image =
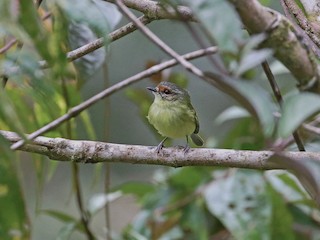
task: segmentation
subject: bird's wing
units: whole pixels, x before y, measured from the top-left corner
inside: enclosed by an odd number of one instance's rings
[[[191,103],[189,103],[189,107],[193,113],[194,114],[195,126],[196,124],[194,132],[196,135],[199,131],[199,122],[196,112],[193,107]]]
[[[196,128],[195,128],[194,132],[196,135],[199,131],[199,121],[197,116],[195,112],[194,118],[195,117]]]

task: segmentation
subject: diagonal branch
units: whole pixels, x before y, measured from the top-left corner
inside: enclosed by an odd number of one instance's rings
[[[130,7],[131,7],[145,14],[138,19],[145,25],[150,24],[153,20],[170,19],[182,19],[188,21],[196,21],[195,17],[193,16],[192,12],[188,7],[182,6],[178,6],[178,14],[175,9],[166,9],[162,7],[157,3],[152,1],[148,1],[144,2],[132,0],[127,0],[126,3]],[[69,61],[73,61],[95,50],[104,46],[106,42],[104,38],[99,38],[89,43],[71,51],[67,53],[67,58]],[[136,30],[138,28],[131,22],[120,28],[112,32],[106,37],[107,41],[112,42],[117,40],[123,37]],[[40,66],[43,68],[47,68],[48,66],[46,61],[40,61]],[[116,1],[109,0],[105,0],[105,1],[114,3]]]
[[[71,118],[75,117],[83,111],[88,108],[92,105],[110,95],[120,90],[129,85],[142,79],[150,76],[167,68],[169,68],[177,64],[177,60],[173,59],[161,63],[128,78],[106,89],[90,98],[78,105],[72,108],[65,114],[34,132],[27,136],[26,140],[31,140],[38,136],[55,128]],[[218,51],[218,47],[209,47],[209,48],[192,52],[181,56],[182,59],[191,60],[209,54],[213,54]],[[11,146],[11,149],[14,150],[22,146],[25,142],[25,140],[21,140]]]
[[[319,91],[319,74],[318,65],[315,60],[316,58],[300,41],[298,34],[294,34],[294,29],[292,25],[285,17],[274,11],[263,6],[256,0],[248,0],[244,1],[238,0],[229,0],[230,3],[233,4],[243,23],[250,33],[254,33],[269,32],[269,36],[264,46],[269,48],[274,49],[276,58],[280,60],[290,71],[298,81],[302,89],[312,88],[315,91]],[[279,24],[272,29],[270,27],[276,17],[280,19]],[[248,9],[250,9],[250,13],[248,13]]]
[[[190,166],[209,166],[230,167],[265,170],[276,169],[280,168],[281,163],[269,162],[269,158],[273,156],[275,152],[269,151],[252,151],[238,150],[220,149],[198,148],[191,148],[187,154],[184,153],[182,148],[164,148],[160,154],[155,153],[155,147],[135,145],[114,144],[101,142],[89,141],[71,140],[60,138],[37,137],[37,138],[19,148],[22,151],[36,153],[44,155],[53,160],[86,163],[112,162],[125,163],[140,164],[159,165],[175,167]],[[320,152],[283,152],[282,156],[298,161],[302,161],[307,158],[320,162]],[[10,142],[15,143],[22,141],[18,134],[8,131],[0,131],[0,134]]]
[[[313,91],[319,91],[317,87],[319,80],[319,74],[318,65],[313,54],[309,52],[305,45],[299,40],[300,36],[299,32],[295,31],[291,23],[277,12],[262,6],[257,0],[249,0],[245,1],[237,0],[229,0],[235,7],[242,20],[247,29],[253,34],[268,31],[274,20],[275,16],[280,17],[280,22],[276,28],[270,31],[270,35],[264,46],[275,50],[275,57],[283,63],[290,71],[298,81],[302,89],[308,89],[313,87]],[[148,16],[149,14],[147,5],[151,8],[150,17],[154,14],[158,14],[158,10],[163,12],[163,8],[159,3],[147,0],[123,0],[122,3],[126,6],[144,13]],[[117,0],[105,0],[109,2],[117,3]],[[248,9],[250,9],[250,13],[248,13]]]
[[[282,97],[280,89],[270,68],[268,63],[266,59],[261,65],[266,75],[273,92],[274,95],[280,107],[282,106],[283,102],[283,97]],[[301,138],[297,130],[293,132],[293,137],[300,152],[301,151],[305,151],[305,147],[304,146]]]
[[[175,19],[189,21],[197,21],[197,20],[193,14],[191,9],[185,6],[177,6],[175,9],[168,5],[164,5],[159,2],[152,1],[148,0],[123,0],[124,5],[125,5],[129,8],[136,10],[143,13],[143,14],[152,19]],[[104,1],[112,3],[116,3],[116,0],[104,0]]]
[[[67,53],[67,60],[71,62],[77,59],[102,47],[107,43],[105,42],[112,42],[117,40],[133,32],[138,28],[131,22],[110,33],[106,36],[106,39],[102,38],[102,37],[95,40],[82,46]],[[149,18],[145,16],[141,16],[139,19],[142,23],[146,25],[152,22],[152,19]],[[43,68],[47,68],[49,67],[46,61],[44,60],[39,62],[40,67]]]
[[[9,50],[12,46],[17,43],[17,39],[14,38],[10,40],[6,45],[1,48],[0,49],[0,54],[2,54]]]
[[[299,26],[303,31],[303,35],[307,35],[309,37],[305,37],[308,41],[312,48],[315,53],[319,53],[320,41],[319,36],[318,38],[317,33],[319,33],[319,27],[317,21],[315,22],[310,21],[305,15],[303,11],[297,4],[294,0],[283,0],[284,4],[283,4],[284,9],[289,9],[291,14],[294,16],[295,20],[298,24]]]
[[[80,47],[79,48],[69,52],[67,55],[67,59],[70,61],[73,61],[95,50],[104,46],[106,41],[102,38],[100,38],[96,40]],[[131,33],[137,29],[135,25],[133,23],[129,23],[124,26],[110,33],[107,37],[107,41],[112,42],[117,40]],[[145,25],[149,24],[153,20],[145,16],[143,16],[139,18],[141,22]]]
[[[204,73],[198,68],[186,60],[171,48],[165,43],[155,34],[141,23],[137,17],[132,13],[122,1],[123,0],[115,0],[115,2],[118,7],[123,14],[136,25],[139,30],[148,38],[166,53],[170,56],[177,60],[177,62],[178,62],[189,71],[197,76],[201,78],[205,77]]]

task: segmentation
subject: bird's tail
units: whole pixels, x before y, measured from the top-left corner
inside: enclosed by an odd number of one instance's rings
[[[202,146],[204,143],[203,139],[197,134],[193,133],[192,135],[191,133],[191,138],[195,145],[196,144],[198,146]]]

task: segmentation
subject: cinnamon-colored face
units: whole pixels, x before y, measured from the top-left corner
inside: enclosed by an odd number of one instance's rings
[[[164,93],[165,94],[171,94],[172,92],[172,91],[169,87],[161,85],[157,87],[159,92],[162,94]]]
[[[155,96],[155,101],[161,100],[174,101],[179,100],[183,100],[190,101],[188,93],[184,90],[180,88],[173,83],[169,82],[161,82],[158,86],[154,88],[150,87],[147,87],[148,90],[152,91]]]

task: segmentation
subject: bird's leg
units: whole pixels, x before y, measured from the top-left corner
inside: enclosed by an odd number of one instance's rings
[[[159,153],[162,149],[164,145],[164,143],[167,139],[169,137],[165,137],[159,144],[156,149],[156,152]]]
[[[189,141],[188,135],[187,134],[186,139],[187,143],[183,151],[184,151],[185,155],[189,150],[190,148],[189,145],[188,141]]]

